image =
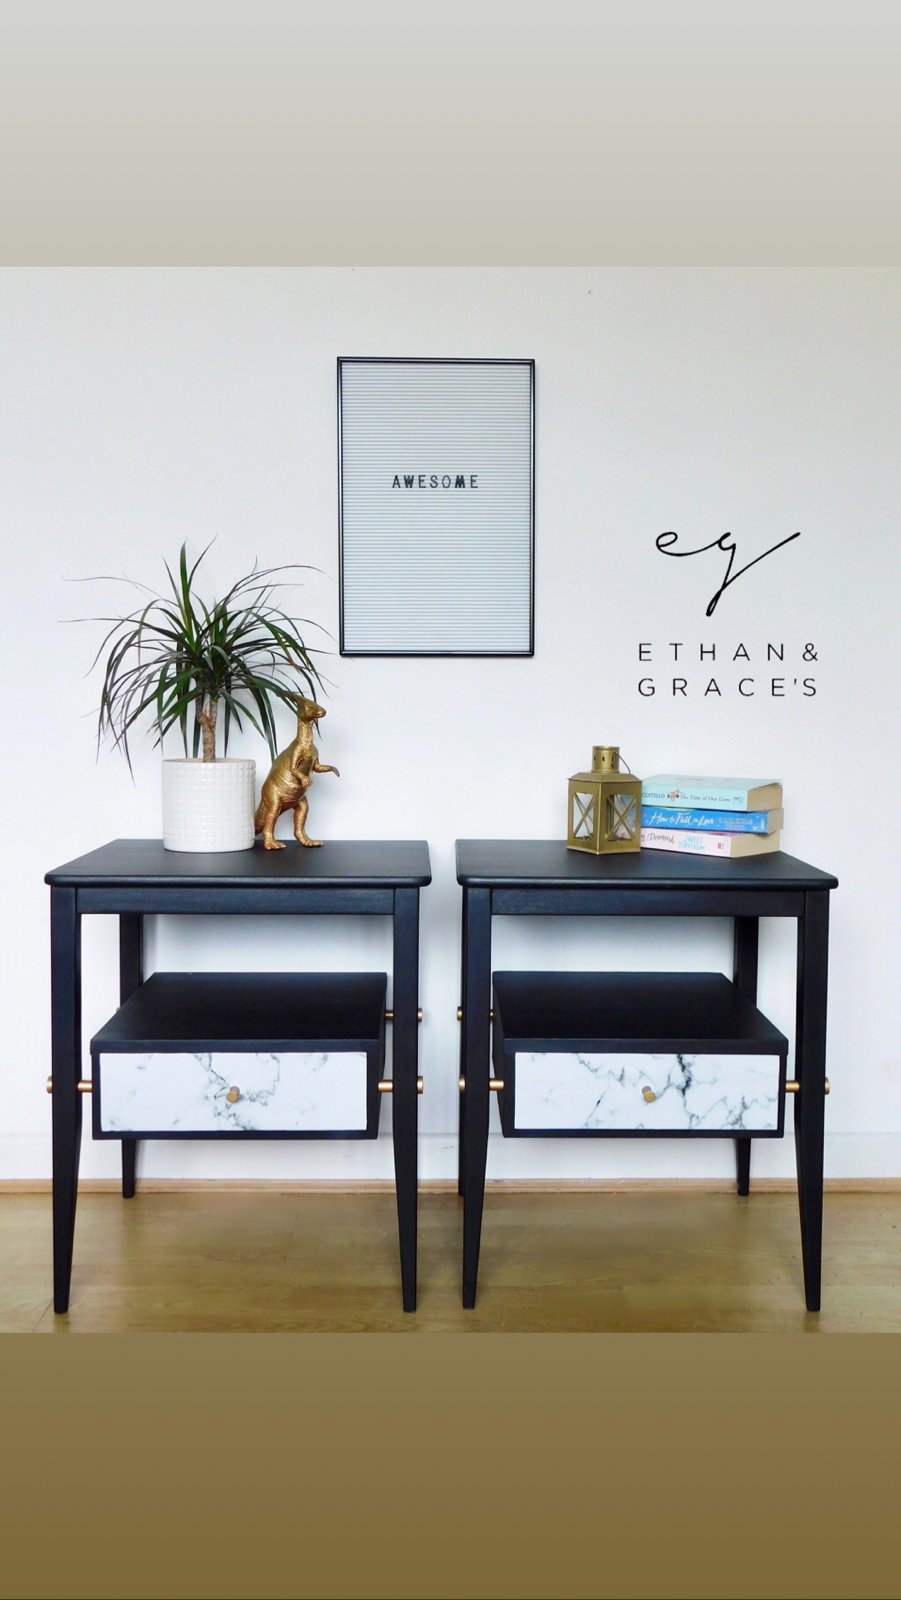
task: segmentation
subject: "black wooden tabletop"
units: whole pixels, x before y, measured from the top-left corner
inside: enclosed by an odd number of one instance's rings
[[[625,887],[690,887],[712,885],[730,888],[743,885],[769,889],[832,889],[839,883],[836,877],[782,852],[733,859],[646,849],[614,855],[596,855],[570,848],[562,840],[458,840],[456,846],[457,880],[468,887],[571,887],[604,884]]]
[[[287,840],[285,850],[267,851],[258,840],[252,849],[232,852],[192,853],[166,850],[159,839],[121,839],[110,842],[47,873],[44,881],[53,886],[87,887],[134,883],[139,885],[212,884],[228,887],[251,886],[260,888],[309,884],[319,887],[422,887],[431,881],[428,846],[425,841],[328,841],[318,848],[306,848]]]

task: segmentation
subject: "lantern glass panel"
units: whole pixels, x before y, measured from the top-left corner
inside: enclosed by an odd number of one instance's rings
[[[591,839],[594,833],[595,794],[580,792],[574,792],[573,797],[572,820],[572,836],[577,839]]]
[[[637,803],[633,794],[613,793],[606,796],[605,817],[605,838],[612,840],[634,840],[637,833]]]

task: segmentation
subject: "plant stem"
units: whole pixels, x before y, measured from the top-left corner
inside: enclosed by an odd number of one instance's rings
[[[215,761],[215,733],[218,705],[218,701],[205,694],[198,717],[202,732],[202,758],[204,762]]]

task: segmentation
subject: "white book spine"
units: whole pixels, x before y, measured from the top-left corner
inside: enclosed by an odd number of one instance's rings
[[[648,848],[726,857],[755,852],[734,847],[734,840],[750,836],[673,829],[641,828],[640,845]],[[771,835],[768,840],[773,840],[775,836]]]

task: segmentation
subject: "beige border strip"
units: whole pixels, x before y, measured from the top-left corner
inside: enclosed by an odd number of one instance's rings
[[[137,1193],[152,1194],[180,1192],[355,1194],[394,1192],[394,1180],[239,1180],[138,1178]],[[495,1179],[486,1181],[486,1191],[496,1193],[667,1192],[730,1193],[736,1189],[732,1179],[624,1179]],[[901,1177],[867,1178],[846,1177],[824,1180],[824,1190],[833,1193],[901,1193]],[[0,1196],[51,1192],[50,1179],[0,1179]],[[752,1193],[796,1193],[797,1185],[793,1178],[752,1178]],[[79,1183],[79,1194],[119,1194],[121,1186],[119,1179],[86,1179]],[[458,1188],[454,1179],[421,1181],[418,1192],[456,1194]]]

